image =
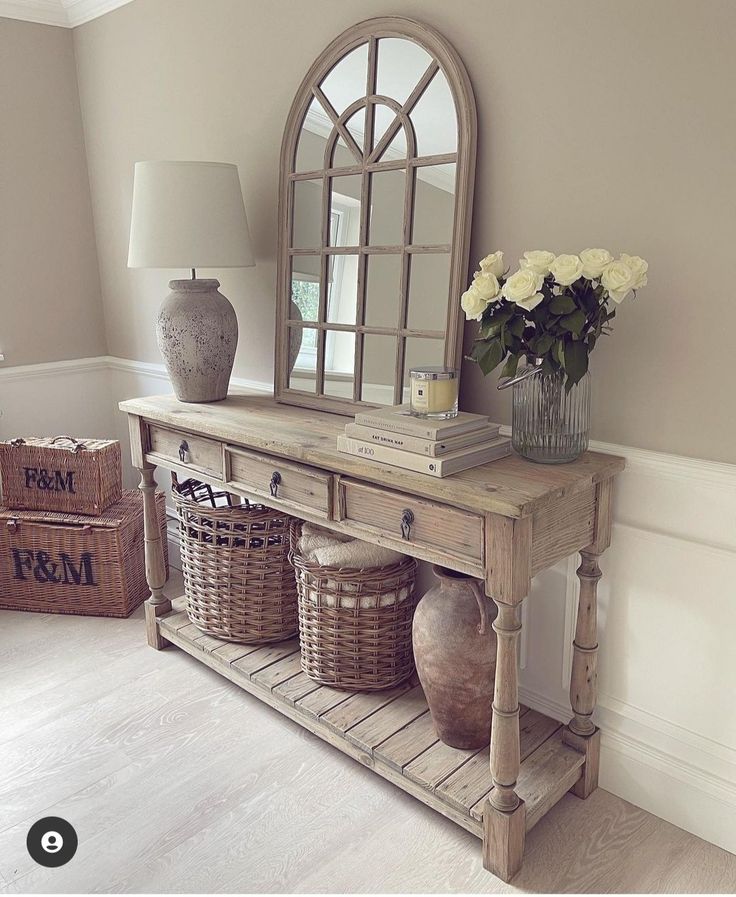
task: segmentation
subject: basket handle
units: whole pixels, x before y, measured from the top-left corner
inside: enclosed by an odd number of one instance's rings
[[[480,614],[480,622],[478,626],[478,632],[481,636],[486,633],[488,626],[488,621],[484,596],[481,592],[479,584],[476,580],[471,579],[469,583],[476,598]]]
[[[87,449],[86,444],[73,437],[65,435],[62,435],[55,437],[51,440],[51,445],[59,441],[68,441],[72,443],[71,451],[76,454]]]

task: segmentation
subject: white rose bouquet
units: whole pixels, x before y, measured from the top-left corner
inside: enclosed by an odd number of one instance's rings
[[[502,252],[495,252],[482,260],[470,286],[461,298],[461,305],[468,319],[477,319],[480,324],[480,334],[469,357],[478,364],[486,375],[506,359],[501,376],[514,377],[521,357],[542,359],[542,372],[551,374],[563,371],[567,391],[584,376],[588,368],[588,357],[600,336],[611,332],[610,322],[616,314],[616,306],[647,283],[648,263],[639,257],[623,254],[616,260],[606,249],[587,249],[576,255],[558,255],[542,250],[527,251],[520,261],[518,270],[511,274],[505,269]]]

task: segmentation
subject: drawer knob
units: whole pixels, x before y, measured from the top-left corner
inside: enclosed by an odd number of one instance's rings
[[[270,482],[270,493],[272,497],[278,497],[278,488],[281,483],[281,474],[277,471],[273,471]]]
[[[178,452],[180,461],[183,463],[188,463],[190,459],[189,456],[189,448],[188,443],[185,439],[180,444]]]
[[[404,509],[401,518],[401,535],[403,540],[410,540],[411,528],[415,518],[413,512],[409,509]]]

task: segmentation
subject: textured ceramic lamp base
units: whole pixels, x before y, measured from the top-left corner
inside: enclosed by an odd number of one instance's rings
[[[226,398],[237,345],[238,329],[236,314],[231,304],[219,291],[219,281],[215,279],[195,279],[191,280],[172,280],[169,284],[171,291],[160,308],[157,325],[157,337],[159,349],[164,359],[177,398],[183,402],[202,403],[219,401]]]

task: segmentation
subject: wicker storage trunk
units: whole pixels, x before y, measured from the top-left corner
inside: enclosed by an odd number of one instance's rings
[[[188,616],[199,629],[222,640],[252,644],[269,643],[293,637],[298,630],[296,585],[293,569],[289,561],[289,537],[291,518],[285,514],[257,504],[232,505],[231,496],[225,492],[214,492],[210,486],[191,479],[179,483],[173,477],[173,493],[180,526],[181,557]]]
[[[360,569],[329,567],[306,561],[298,550],[301,523],[291,526],[292,560],[295,569],[299,598],[299,626],[302,670],[310,678],[319,683],[349,690],[374,691],[391,688],[408,678],[414,670],[412,643],[412,620],[417,601],[415,593],[416,561],[409,557],[388,566]]]
[[[41,612],[120,617],[127,617],[149,594],[145,573],[142,495],[136,491],[123,492],[123,498],[97,518],[79,515],[0,509],[0,608]],[[165,498],[161,491],[156,497],[166,562],[168,571],[166,531]]]
[[[122,497],[121,450],[119,441],[87,439],[78,440],[70,436],[22,438],[0,443],[0,479],[2,483],[2,503],[6,508],[53,511],[70,514],[99,515]]]

